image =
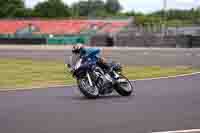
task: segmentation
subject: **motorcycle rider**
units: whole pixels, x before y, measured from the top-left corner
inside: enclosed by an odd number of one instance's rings
[[[77,58],[82,58],[83,60],[83,64],[81,64],[86,66],[89,65],[87,61],[90,60],[90,62],[96,62],[99,66],[107,71],[109,71],[110,65],[106,60],[106,59],[100,56],[101,50],[102,49],[97,48],[89,47],[91,48],[87,47],[87,48],[83,46],[85,45],[80,44],[78,44],[74,46],[73,45],[72,52],[74,55],[76,59],[73,60],[77,60]]]

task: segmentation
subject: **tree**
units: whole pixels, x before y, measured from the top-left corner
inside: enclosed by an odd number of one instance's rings
[[[70,16],[70,12],[68,6],[63,3],[62,0],[50,0],[42,2],[41,2],[36,5],[34,9],[34,14],[35,14],[39,17],[55,18],[68,17]]]
[[[106,14],[105,3],[101,0],[90,0],[88,1],[90,6],[89,7],[89,16],[102,16]]]
[[[15,17],[16,14],[20,15],[19,14],[19,12],[22,13],[21,11],[25,9],[25,5],[23,0],[0,0],[0,17]]]
[[[29,8],[19,8],[21,9],[17,9],[14,14],[15,17],[18,18],[30,18],[35,17],[38,15],[34,14],[34,10]]]
[[[80,1],[76,3],[75,3],[72,5],[73,15],[78,16],[103,16],[108,13],[106,13],[105,3],[101,0],[89,0],[87,1]]]
[[[117,14],[122,8],[122,7],[119,2],[118,0],[107,0],[105,5],[107,12],[113,14]]]
[[[76,14],[78,16],[88,16],[89,12],[89,6],[88,1],[80,1],[76,3],[75,2],[72,6],[73,12],[73,14]]]

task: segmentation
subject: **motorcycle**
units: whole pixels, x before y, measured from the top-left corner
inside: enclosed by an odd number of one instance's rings
[[[70,71],[74,78],[76,78],[78,87],[80,91],[86,98],[93,99],[97,98],[100,96],[108,95],[109,94],[113,93],[114,90],[119,94],[122,96],[129,96],[132,94],[133,90],[133,86],[129,79],[125,77],[122,73],[122,68],[120,64],[112,63],[110,65],[110,71],[108,72],[102,68],[97,64],[97,62],[90,63],[89,62],[87,66],[83,65],[83,62],[82,57],[75,62],[73,66],[71,65],[73,64],[67,64],[67,66],[70,70]]]

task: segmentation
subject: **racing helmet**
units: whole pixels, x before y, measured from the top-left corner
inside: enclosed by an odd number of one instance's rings
[[[78,44],[74,46],[73,45],[72,52],[72,53],[76,53],[76,54],[80,53],[81,50],[84,46],[83,45],[79,43],[80,44]]]

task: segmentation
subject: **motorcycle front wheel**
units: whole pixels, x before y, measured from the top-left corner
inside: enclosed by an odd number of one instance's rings
[[[79,83],[77,83],[79,88],[81,92],[85,97],[90,99],[94,99],[99,97],[99,89],[95,86],[91,86],[87,78],[83,78],[76,81]]]
[[[133,85],[129,80],[129,79],[122,75],[121,75],[117,82],[115,86],[115,89],[117,92],[118,93],[122,96],[130,96],[132,94],[133,90],[134,90]]]

